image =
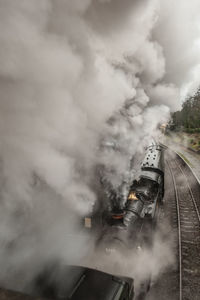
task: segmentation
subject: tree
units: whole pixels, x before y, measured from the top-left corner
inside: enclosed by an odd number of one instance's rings
[[[179,128],[183,126],[184,127],[186,131],[200,131],[200,86],[195,93],[194,95],[187,97],[184,103],[183,103],[181,111],[174,112],[172,115],[172,118],[175,128]]]

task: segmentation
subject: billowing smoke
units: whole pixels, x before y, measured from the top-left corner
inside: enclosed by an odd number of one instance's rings
[[[179,106],[179,98],[180,90],[188,89],[192,77],[188,78],[196,66],[199,57],[195,47],[199,45],[197,38],[199,31],[199,23],[197,25],[198,1],[178,1],[174,4],[168,1],[146,0],[28,0],[0,0],[0,167],[0,263],[1,267],[0,280],[11,284],[10,276],[16,277],[16,270],[30,268],[31,272],[38,268],[45,259],[59,257],[67,262],[81,258],[87,252],[88,238],[79,234],[80,217],[91,211],[97,198],[95,183],[96,165],[106,165],[106,173],[114,186],[118,187],[130,165],[130,159],[144,148],[151,138],[157,135],[158,124],[167,120],[170,108],[175,109]],[[117,151],[104,151],[100,145],[111,140],[115,143]],[[114,171],[114,179],[110,175]]]

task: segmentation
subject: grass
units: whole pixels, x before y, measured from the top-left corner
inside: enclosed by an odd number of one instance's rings
[[[187,134],[186,136],[188,143],[188,147],[196,151],[200,151],[200,134],[198,133],[194,133],[196,134]]]
[[[176,152],[184,159],[184,161],[188,163],[188,165],[191,165],[189,166],[193,168],[193,166],[189,160],[180,152]]]
[[[181,144],[186,147],[192,150],[197,153],[198,152],[200,152],[200,133],[195,133],[191,134],[183,132],[179,132],[171,136],[172,141],[174,141],[176,143]]]

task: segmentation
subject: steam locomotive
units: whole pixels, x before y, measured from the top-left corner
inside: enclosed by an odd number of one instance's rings
[[[109,251],[116,247],[119,248],[131,249],[134,247],[150,246],[152,241],[152,236],[162,207],[164,192],[164,149],[158,144],[154,143],[148,147],[144,160],[142,162],[140,170],[137,179],[133,180],[133,181],[128,194],[127,200],[123,208],[119,207],[115,207],[109,211],[104,212],[102,215],[103,227],[102,234],[99,241],[105,245],[107,245],[106,249]]]

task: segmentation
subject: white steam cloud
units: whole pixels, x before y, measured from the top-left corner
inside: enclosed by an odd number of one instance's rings
[[[11,283],[10,278],[15,271],[26,267],[32,270],[44,260],[53,257],[70,260],[72,255],[77,259],[87,252],[88,237],[70,239],[70,233],[77,233],[79,226],[79,216],[91,211],[97,197],[93,184],[96,165],[104,163],[116,171],[115,186],[119,185],[125,171],[129,168],[130,158],[138,152],[147,144],[152,135],[156,135],[158,124],[167,120],[169,115],[169,108],[176,109],[179,105],[179,93],[191,87],[194,69],[198,71],[199,57],[199,1],[182,1],[134,0],[18,0],[0,0],[0,187],[0,281]],[[100,140],[115,138],[120,151],[109,153],[100,153],[99,146]],[[79,253],[81,246],[84,251]]]

